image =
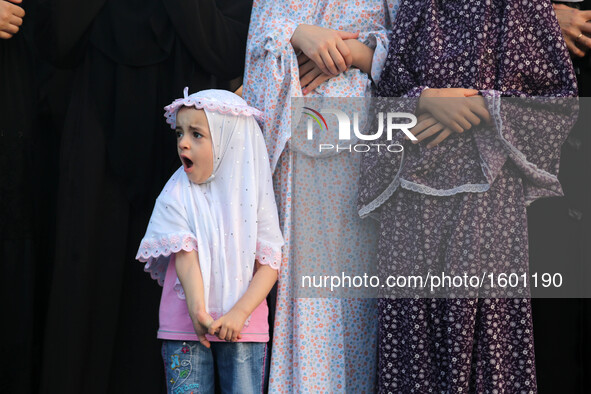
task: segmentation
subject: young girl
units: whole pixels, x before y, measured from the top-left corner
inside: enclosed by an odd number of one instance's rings
[[[159,338],[164,339],[162,350],[169,393],[190,392],[213,392],[216,372],[222,391],[262,392],[265,372],[266,344],[269,340],[266,297],[276,280],[280,262],[283,240],[279,226],[266,147],[259,127],[254,117],[262,114],[228,91],[207,90],[188,96],[185,88],[185,96],[165,108],[167,121],[176,132],[178,153],[182,165],[170,179],[157,199],[151,219],[136,258],[146,263],[145,269],[164,287],[161,300]]]

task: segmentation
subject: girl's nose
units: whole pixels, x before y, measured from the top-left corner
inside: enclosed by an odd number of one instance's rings
[[[190,147],[189,144],[189,140],[186,135],[183,135],[179,141],[179,148],[183,149],[187,149]]]

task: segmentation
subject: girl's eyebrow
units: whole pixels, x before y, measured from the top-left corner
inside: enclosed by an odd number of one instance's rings
[[[208,128],[202,126],[196,125],[189,125],[189,129],[193,131],[197,131],[201,133],[203,135],[207,136],[209,135],[209,131]]]

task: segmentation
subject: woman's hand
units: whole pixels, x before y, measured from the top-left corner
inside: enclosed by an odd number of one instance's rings
[[[241,338],[241,332],[248,315],[244,312],[234,308],[210,325],[209,330],[209,335],[216,335],[221,340],[235,342]]]
[[[291,42],[294,49],[302,52],[317,65],[320,70],[325,74],[334,76],[347,70],[352,65],[352,56],[349,47],[345,44],[344,40],[358,38],[358,33],[352,33],[339,31],[312,25],[301,24],[297,27],[291,38]]]
[[[321,84],[334,76],[326,74],[311,60],[305,54],[301,53],[298,57],[299,74],[300,78],[300,83],[302,90],[302,94],[306,95],[314,90]]]
[[[439,136],[428,144],[426,148],[431,148],[437,145],[451,134],[451,130],[447,128],[428,113],[423,113],[417,118],[418,122],[416,126],[409,130],[417,139],[413,144],[419,143],[428,138],[438,134],[439,132]],[[410,138],[406,137],[404,138],[408,140]]]
[[[571,54],[578,57],[583,57],[591,47],[591,24],[587,22],[591,20],[591,11],[586,11],[580,10],[561,4],[553,4],[564,39]]]
[[[300,75],[300,83],[301,84],[303,96],[313,91],[321,84],[336,75],[325,74],[322,70],[316,63],[303,53],[298,56],[298,63]],[[374,51],[356,39],[348,39],[344,41],[350,52],[352,61],[351,66],[356,67],[365,73],[370,74]]]
[[[436,119],[454,132],[460,133],[471,128],[474,125],[480,124],[481,120],[490,121],[490,117],[483,97],[478,95],[478,91],[473,89],[451,88],[446,88],[442,89],[427,89],[423,91],[419,99],[418,110],[419,113],[429,112]]]
[[[418,110],[420,114],[418,119],[418,123],[411,131],[417,138],[416,144],[429,137],[437,135],[426,147],[431,148],[439,144],[454,132],[461,133],[479,124],[483,121],[490,122],[491,118],[483,97],[478,95],[478,91],[472,89],[449,88],[445,89],[427,89],[423,91],[419,100]]]
[[[9,39],[19,32],[25,13],[24,9],[14,4],[20,4],[23,0],[0,0],[0,39]]]

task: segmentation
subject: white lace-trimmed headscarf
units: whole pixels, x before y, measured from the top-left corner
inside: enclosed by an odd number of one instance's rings
[[[231,92],[219,90],[206,90],[189,96],[185,87],[185,97],[177,100],[165,108],[167,121],[175,130],[177,111],[184,106],[205,110],[212,139],[214,161],[212,176],[203,184],[192,183],[181,166],[169,180],[157,200],[146,234],[141,243],[136,259],[146,262],[145,269],[162,285],[171,254],[182,250],[197,250],[204,283],[205,302],[207,310],[215,319],[228,312],[245,292],[253,276],[255,258],[261,263],[279,270],[283,240],[280,230],[276,204],[273,191],[269,160],[261,130],[254,117],[262,117],[262,112],[248,106],[244,100]],[[177,290],[180,297],[185,297],[177,278]]]

